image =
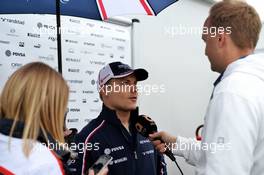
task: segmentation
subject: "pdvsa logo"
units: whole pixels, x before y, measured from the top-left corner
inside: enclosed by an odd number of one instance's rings
[[[9,50],[6,50],[5,55],[8,57],[10,57],[12,54],[13,53]]]
[[[14,56],[21,57],[25,57],[26,56],[25,53],[17,52],[13,52],[9,50],[7,50],[6,49],[5,54],[7,57]]]

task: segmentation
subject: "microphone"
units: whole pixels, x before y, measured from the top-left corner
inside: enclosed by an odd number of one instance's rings
[[[157,132],[157,126],[153,120],[149,117],[144,115],[141,115],[137,118],[135,126],[138,132],[143,136],[147,138],[149,137],[149,134],[153,134],[153,133]],[[166,149],[164,153],[166,155],[173,161],[176,161],[176,159],[173,154],[169,149]],[[160,140],[162,143],[166,143],[160,138],[156,138],[156,140]]]

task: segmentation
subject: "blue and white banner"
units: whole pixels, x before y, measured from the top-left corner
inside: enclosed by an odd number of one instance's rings
[[[99,70],[104,66],[110,62],[117,61],[121,61],[131,65],[131,27],[121,26],[100,21],[75,17],[61,16],[62,26],[61,30],[62,36],[62,74],[70,88],[70,93],[68,106],[67,123],[67,127],[80,129],[88,123],[92,119],[98,116],[101,110],[102,104],[97,91],[97,87],[96,83]],[[0,15],[0,57],[0,92],[8,78],[13,72],[22,66],[30,62],[36,61],[40,61],[45,63],[57,70],[58,68],[57,50],[56,19],[55,15],[18,14],[14,15],[11,14],[7,15]]]

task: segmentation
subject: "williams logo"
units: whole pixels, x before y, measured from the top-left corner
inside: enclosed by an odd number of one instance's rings
[[[28,33],[27,36],[29,37],[40,38],[40,34]]]
[[[11,52],[10,50],[6,50],[5,54],[7,57],[14,56],[21,57],[25,57],[26,56],[25,53],[15,52]]]
[[[2,22],[14,23],[15,24],[25,25],[25,21],[23,21],[15,19],[10,19],[2,17],[0,18]]]

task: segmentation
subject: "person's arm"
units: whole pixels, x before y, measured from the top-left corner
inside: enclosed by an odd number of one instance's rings
[[[196,166],[200,159],[201,153],[201,142],[196,140],[195,138],[187,138],[179,136],[178,135],[175,144],[172,149],[173,154],[177,156],[184,157],[187,163],[188,163],[191,165]]]
[[[202,148],[208,147],[208,151],[203,151],[203,155],[200,163],[198,164],[197,169],[198,174],[215,175],[249,175],[254,161],[253,155],[255,146],[257,142],[258,130],[258,114],[257,107],[254,102],[232,93],[221,93],[215,95],[210,104],[205,120],[205,124],[202,141]]]
[[[168,149],[172,151],[174,155],[182,157],[184,157],[187,162],[188,163],[192,165],[196,165],[200,158],[201,153],[199,147],[200,149],[200,141],[196,141],[195,139],[180,137],[181,136],[176,137],[169,134],[163,131],[150,135],[150,139],[153,140],[152,142],[155,146],[158,151],[162,153],[164,153],[166,149]],[[161,141],[160,140],[156,140],[156,138],[160,138],[166,143],[161,143]]]

